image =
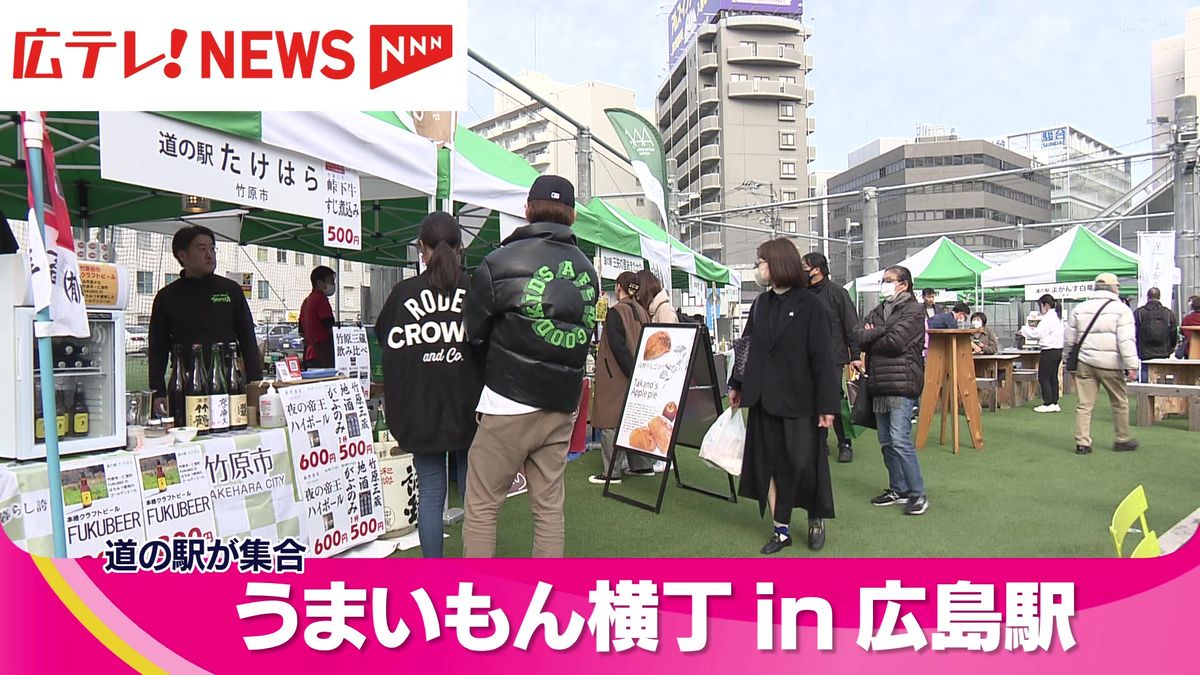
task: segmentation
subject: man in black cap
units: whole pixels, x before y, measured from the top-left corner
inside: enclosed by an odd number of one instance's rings
[[[534,557],[562,557],[565,548],[564,477],[574,416],[580,397],[590,337],[595,326],[599,279],[590,261],[580,250],[570,228],[575,219],[574,186],[564,177],[545,175],[533,182],[526,206],[527,221],[481,262],[473,277],[464,312],[468,340],[485,354],[484,388],[477,410],[479,427],[470,451],[463,536],[465,557],[494,557],[499,512],[517,473],[524,470],[534,525]]]

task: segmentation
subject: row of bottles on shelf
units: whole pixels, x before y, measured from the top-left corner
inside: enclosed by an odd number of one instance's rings
[[[54,392],[56,417],[55,424],[58,438],[77,438],[86,437],[89,433],[91,415],[83,382],[80,380],[75,383],[69,405],[67,400],[66,389],[56,386]],[[46,441],[46,431],[41,386],[40,381],[35,381],[34,416],[34,430],[35,442],[41,443]]]
[[[53,357],[53,366],[56,371],[93,369],[99,366],[98,348],[91,341],[79,341],[55,338],[52,345]],[[35,345],[33,362],[35,371],[40,369],[40,362],[36,345]]]
[[[247,380],[237,343],[218,343],[207,349],[209,358],[205,359],[205,347],[201,344],[192,344],[190,356],[186,358],[182,345],[173,346],[172,373],[167,390],[169,411],[177,423],[198,429],[198,435],[203,435],[243,430],[248,427]]]

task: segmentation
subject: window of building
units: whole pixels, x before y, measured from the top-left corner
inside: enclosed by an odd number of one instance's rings
[[[136,280],[137,293],[142,294],[152,294],[154,291],[154,273],[147,271],[137,271]]]
[[[796,47],[795,43],[780,43],[778,46],[778,53],[781,58],[788,56],[795,51]]]
[[[149,250],[152,246],[152,237],[150,233],[140,232],[137,235],[137,247],[142,250]]]
[[[257,258],[258,262],[267,262],[268,258],[268,252],[266,248],[259,246],[261,247],[257,247]]]
[[[354,265],[352,261],[347,260],[342,263],[342,267],[343,271],[351,271]]]
[[[780,177],[783,178],[795,179],[797,175],[797,162],[785,160],[780,162]]]
[[[168,285],[176,281],[180,278],[179,274],[173,273],[165,273],[165,284]]]
[[[731,76],[731,82],[741,82],[749,80],[749,75],[742,73],[732,73]]]
[[[277,250],[277,259],[276,257],[278,263],[286,263],[287,259],[287,251],[283,250]]]
[[[757,41],[746,41],[744,40],[740,42],[741,47],[749,48],[753,55],[757,55]]]
[[[791,190],[785,190],[781,192],[781,201],[793,201],[797,199],[797,191]]]
[[[780,76],[779,79],[780,82],[791,84],[796,84],[796,76]]]
[[[305,254],[297,252],[295,255],[295,264],[299,266],[305,264]]]
[[[270,287],[268,281],[260,280],[258,283],[258,300],[267,300],[270,296]]]
[[[645,205],[645,198],[643,197],[637,197],[635,201],[637,207],[644,207]]]
[[[793,219],[786,219],[782,221],[782,224],[784,231],[791,233],[797,232],[797,220]]]

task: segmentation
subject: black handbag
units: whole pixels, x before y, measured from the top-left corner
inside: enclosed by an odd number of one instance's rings
[[[1072,345],[1068,352],[1064,361],[1064,371],[1073,373],[1077,371],[1080,352],[1083,344],[1098,319],[1105,309],[1113,300],[1110,299],[1104,303],[1096,313],[1087,327],[1076,343]]]
[[[876,419],[873,407],[873,398],[869,391],[868,382],[868,376],[864,373],[856,380],[847,383],[847,393],[851,406],[850,420],[853,425],[865,428],[876,429]]]

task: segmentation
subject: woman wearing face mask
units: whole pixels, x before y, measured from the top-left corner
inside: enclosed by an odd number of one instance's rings
[[[871,503],[883,507],[904,502],[906,515],[920,515],[926,512],[929,503],[912,435],[912,414],[924,384],[924,360],[922,356],[925,337],[926,310],[913,294],[911,272],[905,267],[896,266],[885,269],[880,294],[881,304],[869,313],[856,334],[859,344],[866,354],[869,393],[872,397],[880,443],[889,478],[889,487]]]
[[[1038,377],[1044,405],[1033,408],[1036,413],[1053,413],[1062,412],[1059,403],[1059,367],[1061,363],[1065,337],[1065,327],[1061,319],[1058,303],[1051,295],[1045,294],[1038,299],[1041,316],[1037,326],[1024,325],[1018,334],[1028,339],[1037,339],[1040,350]]]
[[[977,312],[971,315],[971,328],[983,331],[980,333],[975,333],[972,338],[972,350],[974,354],[991,355],[998,353],[999,349],[998,339],[994,331],[987,326],[987,316],[981,312]]]
[[[754,301],[743,333],[750,341],[747,364],[741,378],[730,381],[730,405],[735,408],[745,404],[750,410],[738,495],[759,501],[760,514],[771,508],[775,531],[760,552],[772,555],[791,545],[790,522],[793,509],[802,508],[808,512],[808,546],[816,551],[824,545],[826,535],[824,519],[835,517],[828,456],[818,441],[818,428],[829,429],[839,408],[838,371],[834,362],[826,310],[819,300],[803,290],[807,283],[798,251],[790,241],[776,238],[759,246],[755,281],[766,290]]]
[[[306,368],[334,368],[335,364],[332,328],[335,324],[335,317],[329,300],[336,292],[336,272],[327,266],[317,266],[310,275],[312,290],[302,303],[299,319],[299,332],[306,342],[302,365]]]

